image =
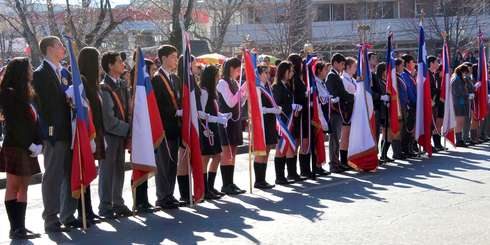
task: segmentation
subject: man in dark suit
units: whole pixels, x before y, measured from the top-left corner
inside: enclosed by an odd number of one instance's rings
[[[348,125],[349,122],[347,122],[343,119],[342,110],[349,111],[348,107],[352,107],[354,100],[354,96],[345,90],[342,79],[340,76],[345,67],[345,58],[342,54],[336,53],[331,58],[332,69],[327,76],[326,85],[332,97],[332,111],[330,121],[331,130],[329,144],[330,172],[337,173],[345,171],[349,167],[340,165],[339,153],[341,153],[339,147],[340,147],[339,143],[342,125]]]
[[[374,109],[376,128],[376,143],[378,143],[379,136],[381,131],[380,111],[382,106],[381,96],[383,91],[381,87],[380,82],[376,73],[376,66],[377,66],[379,62],[378,60],[377,53],[373,52],[369,52],[368,54],[368,58],[371,75],[371,91]]]
[[[59,232],[67,230],[67,228],[76,228],[81,227],[81,222],[73,217],[77,206],[77,201],[72,198],[70,182],[72,152],[70,148],[71,136],[70,107],[66,97],[65,92],[69,85],[69,79],[63,79],[61,72],[62,70],[61,61],[65,56],[66,49],[58,37],[49,36],[42,39],[40,43],[40,48],[42,53],[45,58],[41,65],[36,69],[33,75],[33,86],[37,95],[36,102],[39,109],[44,141],[44,162],[45,170],[42,181],[42,189],[44,209],[42,216],[45,221],[45,228],[46,232]],[[65,228],[62,228],[61,223],[65,224]]]
[[[99,210],[99,215],[109,218],[116,216],[129,216],[133,214],[124,203],[122,195],[124,180],[125,149],[127,148],[127,138],[130,130],[129,117],[129,105],[130,97],[129,88],[127,82],[120,79],[125,70],[125,66],[118,52],[107,52],[102,55],[101,63],[102,67],[106,74],[101,88],[103,122],[105,134],[104,136],[107,143],[106,156],[99,166],[99,195],[100,199]]]
[[[161,66],[153,78],[152,83],[163,123],[165,132],[165,138],[157,150],[156,157],[157,173],[155,177],[157,199],[156,206],[165,209],[174,209],[183,204],[177,200],[173,195],[175,186],[177,172],[178,150],[180,143],[180,119],[178,118],[182,111],[179,108],[181,94],[178,83],[178,79],[174,74],[177,68],[178,57],[176,48],[170,45],[162,45],[158,51],[158,56],[161,62]]]

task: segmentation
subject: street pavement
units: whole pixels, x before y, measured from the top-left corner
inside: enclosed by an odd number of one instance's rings
[[[419,160],[401,161],[380,167],[377,173],[354,173],[336,174],[314,181],[310,180],[286,187],[279,186],[267,192],[254,189],[252,193],[234,197],[225,197],[218,201],[200,203],[197,207],[168,211],[164,211],[102,223],[90,228],[84,233],[78,230],[60,234],[43,234],[41,239],[12,243],[8,238],[8,224],[4,205],[0,205],[1,226],[0,233],[0,244],[144,244],[291,244],[479,244],[490,244],[490,146],[489,143],[466,149],[458,148]],[[43,232],[41,188],[40,184],[30,185],[26,227],[36,232]],[[242,154],[237,157],[236,184],[249,190],[248,154]],[[126,171],[125,197],[127,206],[131,206],[131,195],[129,183],[130,171]],[[268,167],[267,178],[271,183],[274,179],[273,159],[271,155]],[[91,187],[94,207],[98,205],[97,185],[96,181]],[[155,201],[154,179],[149,181],[149,195],[151,203]],[[218,175],[216,186],[222,186]]]

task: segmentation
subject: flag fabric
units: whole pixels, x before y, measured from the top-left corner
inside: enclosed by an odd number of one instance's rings
[[[393,37],[393,33],[390,33],[388,37],[387,50],[387,68],[386,73],[387,71],[387,76],[386,89],[387,93],[390,97],[389,111],[390,127],[393,135],[398,135],[400,132],[399,118],[401,117],[401,110],[398,96],[398,82],[396,72],[395,61],[395,57],[394,50],[392,46]]]
[[[316,156],[316,160],[315,164],[318,166],[322,166],[326,161],[326,155],[324,143],[324,131],[328,130],[328,125],[325,119],[319,102],[318,93],[316,82],[315,73],[314,73],[317,60],[317,57],[309,56],[306,61],[306,84],[312,86],[310,87],[312,102],[312,115],[311,124],[313,127],[313,132],[311,132],[314,137],[315,141],[314,143],[310,137],[310,142],[315,145],[313,149]]]
[[[133,190],[140,184],[147,180],[150,174],[155,171],[156,167],[155,155],[154,151],[162,141],[164,137],[164,131],[156,99],[144,59],[143,51],[138,47],[136,53],[136,62],[134,76],[135,85],[133,85],[134,91],[132,119],[131,152],[131,162],[133,166],[132,179],[132,186]]]
[[[479,44],[479,50],[478,73],[478,81],[480,84],[476,92],[476,101],[477,106],[476,119],[479,121],[484,120],[488,114],[488,88],[487,79],[488,71],[486,55],[486,49],[484,45],[483,34],[480,30],[478,38]]]
[[[90,184],[95,179],[97,175],[94,156],[91,149],[90,142],[95,136],[95,128],[93,124],[90,108],[85,93],[73,46],[73,40],[69,37],[65,37],[67,44],[72,72],[73,102],[75,109],[74,117],[72,127],[75,127],[71,130],[74,132],[72,140],[72,146],[73,152],[71,174],[71,186],[72,196],[75,198],[79,198],[81,193],[81,189]]]
[[[351,126],[349,138],[348,157],[348,165],[359,171],[376,171],[378,166],[377,147],[375,139],[375,121],[371,87],[371,73],[369,69],[368,56],[368,44],[362,44],[359,49],[358,58],[358,69],[359,79],[355,97],[353,111],[351,119]]]
[[[415,138],[428,154],[430,157],[432,154],[431,138],[432,134],[432,103],[431,98],[430,77],[427,62],[427,54],[425,40],[425,33],[421,22],[419,28],[419,30],[418,64],[416,84],[417,88],[416,118],[415,133]]]
[[[195,91],[195,81],[191,69],[192,64],[191,57],[191,50],[189,36],[187,32],[183,31],[183,45],[182,49],[183,61],[183,73],[182,78],[183,82],[182,111],[182,123],[181,134],[183,146],[185,147],[187,156],[185,159],[187,159],[192,170],[192,174],[194,190],[194,200],[197,202],[203,199],[204,191],[204,181],[202,171],[202,165],[200,143],[197,105]]]
[[[441,84],[441,94],[440,99],[444,104],[444,113],[442,129],[442,135],[455,147],[455,136],[456,118],[454,108],[454,104],[452,96],[452,90],[450,65],[450,61],[448,47],[445,41],[442,52],[442,70],[443,74]]]
[[[244,50],[243,52],[245,67],[245,75],[247,80],[248,104],[248,109],[249,117],[251,121],[251,126],[250,130],[252,141],[251,143],[253,151],[256,156],[266,156],[266,146],[262,105],[260,87],[260,82],[256,67],[256,55],[250,54],[249,50]]]

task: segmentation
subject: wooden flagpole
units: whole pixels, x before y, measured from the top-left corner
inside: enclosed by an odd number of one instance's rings
[[[85,201],[84,192],[85,194],[83,180],[82,165],[82,161],[80,149],[81,145],[80,144],[79,131],[77,126],[76,129],[77,145],[78,145],[77,150],[77,154],[79,166],[79,170],[80,184],[81,184],[80,189],[80,194],[82,209],[82,218],[83,230],[85,231],[87,228],[86,212]]]

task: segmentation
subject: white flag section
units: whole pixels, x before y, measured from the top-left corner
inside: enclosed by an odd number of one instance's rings
[[[372,150],[376,151],[376,147],[374,138],[370,129],[371,122],[370,121],[370,112],[373,112],[373,107],[372,98],[370,93],[366,93],[363,82],[358,83],[358,84],[355,96],[353,111],[351,119],[351,123],[349,139],[348,156],[350,158],[352,157],[359,158],[355,155],[366,153]]]
[[[146,166],[151,167],[156,167],[153,141],[151,129],[150,117],[148,109],[147,95],[145,86],[137,85],[136,88],[134,102],[134,110],[132,126],[132,134],[131,157],[131,162],[134,164]]]
[[[444,57],[442,62],[443,68],[442,68],[444,75],[442,82],[444,86],[444,113],[442,129],[442,135],[448,139],[454,145],[455,143],[454,130],[456,127],[456,118],[454,108],[454,104],[452,94],[452,81],[450,76],[450,72],[448,51],[447,44],[444,44],[443,52],[442,56]]]

